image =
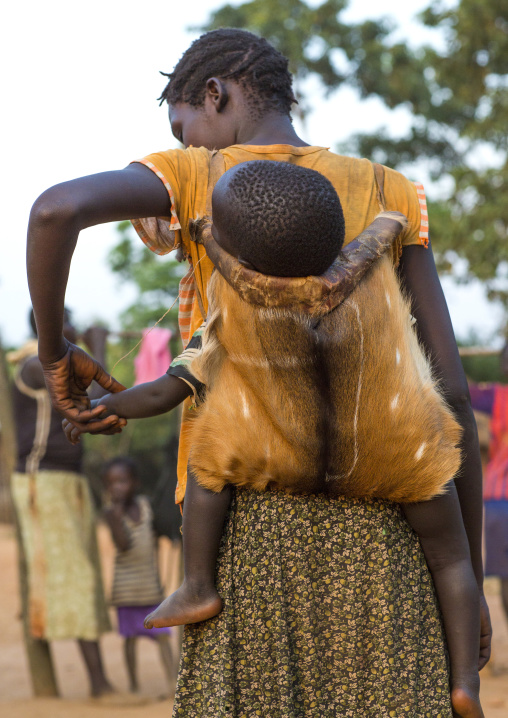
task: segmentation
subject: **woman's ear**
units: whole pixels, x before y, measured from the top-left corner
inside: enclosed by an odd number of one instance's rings
[[[206,85],[206,90],[215,107],[216,110],[219,114],[224,109],[228,102],[229,98],[228,92],[225,83],[216,77],[212,77],[207,80]]]

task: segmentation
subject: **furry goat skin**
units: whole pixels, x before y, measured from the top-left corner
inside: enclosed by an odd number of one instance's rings
[[[286,306],[268,306],[270,301],[245,301],[217,270],[212,277],[208,288],[209,318],[201,353],[191,365],[191,370],[207,387],[206,399],[193,420],[190,464],[200,485],[219,492],[227,483],[259,490],[278,489],[300,493],[322,492],[334,496],[384,499],[397,502],[419,502],[438,496],[460,468],[460,427],[442,397],[412,326],[409,301],[403,294],[388,254],[374,261],[354,289],[342,295],[339,303],[330,311],[302,311],[293,300]]]

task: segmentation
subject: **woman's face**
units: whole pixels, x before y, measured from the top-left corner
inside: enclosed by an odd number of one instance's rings
[[[224,83],[213,78],[208,81],[203,107],[194,107],[184,102],[177,102],[173,105],[169,105],[169,120],[173,134],[185,147],[205,147],[210,150],[220,150],[230,146],[236,144],[238,118],[235,109],[236,104],[234,100],[240,89],[233,83]]]
[[[205,98],[205,106],[197,108],[185,103],[178,103],[169,106],[169,117],[173,135],[186,147],[192,146],[197,147],[203,146],[210,150],[225,148],[235,143],[235,133],[227,112],[217,112],[212,103]]]

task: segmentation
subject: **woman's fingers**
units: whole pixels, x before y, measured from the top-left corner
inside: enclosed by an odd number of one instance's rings
[[[125,387],[112,376],[104,370],[104,369],[100,364],[96,363],[96,371],[94,377],[94,379],[102,388],[111,393],[116,393],[125,390]]]
[[[87,394],[87,389],[94,380],[108,392],[116,392],[121,391],[125,388],[104,370],[100,364],[80,348],[68,342],[66,352],[62,358],[56,361],[42,364],[46,383],[54,407],[70,421],[76,425],[90,421],[95,415],[91,413],[89,398]]]
[[[74,406],[75,407],[68,408],[65,413],[65,417],[73,424],[83,430],[85,430],[88,424],[92,421],[97,421],[100,416],[104,411],[106,407],[98,407],[91,409],[80,409]],[[100,421],[105,422],[111,417],[106,417]],[[108,424],[104,423],[104,427],[110,423],[108,421]],[[100,411],[97,410],[100,408]]]
[[[128,421],[115,415],[112,415],[99,422],[92,421],[87,424],[87,433],[94,434],[113,434],[120,433],[127,424]]]
[[[66,411],[66,418],[83,433],[99,434],[104,433],[119,433],[128,421],[113,414],[100,419],[100,417],[106,410],[105,405],[100,405],[92,409],[77,410],[75,407]],[[116,426],[116,430],[111,429]]]
[[[93,419],[87,422],[77,422],[66,419],[62,420],[62,427],[66,436],[71,443],[78,443],[81,433],[98,434],[105,434],[109,435],[113,434],[120,433],[127,424],[127,420],[114,415],[111,415],[99,421]]]
[[[80,439],[81,431],[70,422],[66,419],[63,419],[62,423],[62,427],[67,439],[71,444],[75,444],[79,443]]]

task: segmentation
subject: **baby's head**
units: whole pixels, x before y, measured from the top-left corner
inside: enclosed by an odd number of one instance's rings
[[[113,502],[128,503],[134,496],[138,489],[139,481],[136,463],[130,457],[124,456],[119,456],[110,460],[104,467],[102,476],[106,490]]]
[[[344,218],[339,198],[331,182],[317,171],[283,162],[261,161],[246,162],[235,166],[223,175],[216,184],[212,200],[213,225],[212,233],[219,245],[247,266],[264,274],[293,277],[323,274],[335,260],[342,247],[345,231]]]

